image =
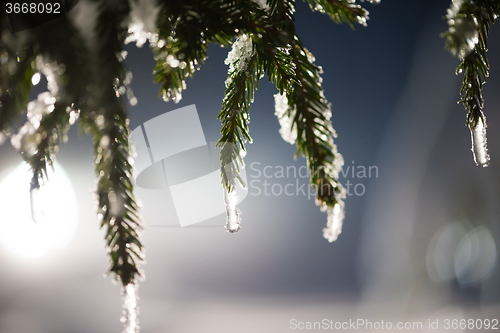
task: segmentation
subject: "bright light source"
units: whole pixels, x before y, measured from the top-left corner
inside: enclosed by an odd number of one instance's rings
[[[14,170],[10,175],[6,177],[0,185],[0,243],[7,249],[18,256],[32,258],[42,256],[52,249],[62,249],[68,245],[75,234],[77,222],[77,207],[75,194],[68,178],[61,166],[55,163],[55,173],[48,169],[48,182],[42,186],[34,198],[34,211],[32,216],[30,194],[29,190],[31,178],[29,166],[24,163]],[[33,216],[38,216],[37,222],[33,221]]]
[[[32,81],[32,85],[36,85],[40,82],[41,78],[41,77],[40,73],[36,73],[32,76],[31,83]]]

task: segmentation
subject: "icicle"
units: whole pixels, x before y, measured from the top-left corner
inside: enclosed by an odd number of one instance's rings
[[[123,316],[121,317],[121,321],[124,325],[123,333],[135,333],[139,332],[138,308],[137,303],[137,289],[136,284],[131,283],[122,288],[123,312]]]
[[[232,82],[232,77],[235,72],[242,72],[247,70],[249,60],[254,54],[252,39],[248,35],[243,34],[232,44],[232,48],[227,57],[224,63],[229,66],[228,72],[229,74],[227,79],[225,82],[226,87],[230,86]],[[235,168],[233,164],[236,161],[233,161],[224,167],[228,177],[230,185],[232,183],[232,191],[230,192],[224,191],[224,195],[227,217],[226,230],[231,233],[237,233],[241,228],[240,224],[241,222],[241,211],[236,206],[238,202],[235,186],[235,179],[237,178],[238,168]],[[240,151],[241,156],[240,157],[242,161],[244,155],[244,151]],[[222,149],[227,149],[230,147],[226,146]]]
[[[342,230],[342,226],[344,217],[344,210],[340,203],[336,203],[333,208],[328,208],[327,211],[328,216],[327,219],[327,227],[323,229],[323,236],[330,242],[335,241],[338,237]]]
[[[483,122],[483,120],[480,116],[474,129],[471,130],[472,148],[476,165],[480,165],[486,168],[489,164],[490,157],[487,151],[486,125]]]
[[[45,218],[45,211],[43,202],[42,197],[40,193],[40,188],[34,188],[30,190],[30,201],[32,220],[36,223],[42,223]]]
[[[230,192],[225,191],[224,197],[226,205],[227,221],[226,226],[226,230],[231,233],[237,233],[241,228],[240,224],[241,222],[241,212],[236,206],[238,202],[238,198],[237,196],[235,187],[233,185],[233,190]]]

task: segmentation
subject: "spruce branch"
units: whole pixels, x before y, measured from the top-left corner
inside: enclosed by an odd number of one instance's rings
[[[261,63],[259,63],[258,56],[254,49],[252,38],[244,34],[235,42],[226,62],[230,66],[229,71],[229,75],[226,81],[226,88],[221,111],[217,118],[222,121],[221,136],[216,146],[221,149],[220,155],[222,183],[227,192],[232,192],[234,188],[236,178],[245,188],[246,185],[239,175],[240,171],[244,166],[243,158],[246,152],[245,146],[245,142],[252,142],[249,132],[249,125],[250,119],[249,112],[249,108],[254,99],[254,92],[258,85],[258,80],[264,75],[264,69]]]
[[[152,43],[156,64],[154,71],[156,83],[162,83],[160,94],[165,101],[172,100],[177,103],[182,97],[182,92],[186,87],[185,78],[193,76],[195,72],[207,58],[208,43],[214,43],[226,46],[231,45],[232,38],[244,32],[259,32],[265,24],[265,12],[259,9],[258,5],[249,0],[241,1],[227,1],[223,2],[211,0],[189,1],[178,2],[164,1],[160,2],[160,12],[158,20],[159,34]]]
[[[353,28],[356,23],[366,26],[366,23],[369,18],[368,11],[363,8],[353,0],[305,0],[309,5],[311,9],[327,15],[335,22],[340,24],[343,23],[348,23]]]
[[[86,46],[85,42],[79,32],[68,17],[64,16],[34,29],[36,45],[39,51],[39,55],[42,56],[43,63],[37,62],[37,69],[46,75],[48,80],[54,82],[57,86],[56,94],[59,101],[63,102],[76,111],[89,108],[88,101],[92,99],[90,92],[94,89],[94,77],[90,69],[95,65],[95,61]],[[60,47],[61,44],[66,44],[68,47]]]
[[[276,112],[282,126],[281,130],[283,138],[291,143],[296,142],[297,150],[296,157],[300,154],[306,158],[310,176],[310,181],[316,190],[316,203],[322,211],[326,211],[328,215],[327,227],[323,229],[323,236],[330,242],[335,241],[341,232],[344,215],[344,208],[345,190],[338,180],[340,171],[344,163],[343,158],[338,152],[333,140],[337,136],[330,122],[331,113],[329,104],[326,100],[321,85],[322,80],[320,76],[322,69],[314,64],[314,57],[302,44],[296,36],[290,50],[290,54],[295,64],[297,83],[293,83],[290,88],[284,94],[276,96]]]
[[[91,78],[87,70],[89,55],[77,30],[66,17],[62,17],[56,22],[50,22],[42,27],[34,29],[33,34],[36,40],[35,46],[38,50],[36,65],[38,71],[43,73],[47,77],[50,93],[45,93],[39,96],[38,101],[31,102],[28,106],[28,117],[37,122],[33,133],[26,133],[26,137],[21,139],[25,142],[30,142],[37,146],[33,154],[27,153],[24,146],[21,150],[21,154],[30,166],[33,174],[31,184],[31,191],[38,189],[40,185],[40,180],[47,177],[47,166],[53,166],[60,143],[67,142],[67,132],[77,119],[81,108],[86,109],[86,99]],[[72,47],[65,48],[55,47],[61,43],[71,43]],[[40,121],[33,118],[42,116]],[[80,80],[71,80],[76,76]]]
[[[222,135],[217,147],[222,148],[220,157],[222,182],[226,191],[226,200],[229,218],[235,208],[229,195],[234,188],[234,178],[243,183],[239,176],[239,171],[244,165],[242,157],[245,152],[244,143],[251,140],[248,130],[249,115],[248,110],[259,80],[264,73],[268,74],[270,81],[275,83],[280,93],[277,97],[277,114],[282,124],[281,135],[291,143],[297,143],[297,155],[304,155],[307,160],[312,183],[317,189],[316,202],[323,211],[327,210],[329,214],[328,232],[324,234],[330,241],[335,240],[341,228],[344,204],[345,192],[338,180],[338,173],[343,163],[342,155],[338,154],[333,138],[337,136],[330,123],[331,112],[321,86],[320,68],[313,64],[314,58],[305,48],[295,33],[293,21],[294,0],[272,0],[267,3],[271,20],[278,23],[268,27],[257,36],[250,34],[244,34],[235,42],[226,62],[230,67],[222,109],[218,117],[222,122]]]
[[[493,0],[453,0],[446,16],[449,28],[442,36],[446,38],[446,46],[452,53],[460,58],[461,62],[457,69],[456,74],[464,73],[462,84],[460,91],[462,97],[459,101],[467,111],[466,122],[472,133],[474,156],[477,164],[487,166],[489,161],[486,145],[486,121],[483,111],[484,102],[482,94],[482,88],[489,75],[489,63],[486,55],[487,49],[487,40],[490,28],[500,13],[500,2]]]
[[[221,149],[220,156],[222,184],[228,192],[232,191],[235,184],[234,179],[238,180],[242,186],[247,187],[239,175],[240,171],[244,166],[243,158],[246,153],[245,142],[253,142],[249,133],[250,116],[249,111],[250,105],[254,100],[255,91],[258,87],[259,80],[267,73],[271,81],[275,82],[281,92],[290,85],[294,77],[294,72],[290,62],[290,57],[282,47],[277,47],[276,40],[276,28],[268,28],[257,36],[253,34],[240,36],[234,43],[232,50],[225,61],[230,67],[221,111],[217,118],[222,121],[221,137],[216,146]]]
[[[221,111],[217,118],[222,121],[221,135],[216,147],[221,149],[220,155],[222,184],[227,192],[232,192],[235,185],[235,180],[239,181],[242,186],[247,187],[239,175],[241,170],[244,166],[243,158],[246,153],[245,142],[253,142],[249,133],[250,116],[249,111],[250,105],[254,100],[254,95],[260,79],[267,73],[271,80],[275,80],[281,92],[287,87],[294,74],[290,64],[290,59],[282,48],[287,45],[289,35],[285,29],[279,29],[280,24],[269,24],[256,33],[251,31],[241,35],[233,44],[225,63],[229,65],[229,72]],[[278,2],[270,1],[268,10],[264,12],[270,22],[284,22],[291,17],[292,7],[288,2],[289,14],[284,19],[274,20],[277,15],[269,14],[274,12]],[[251,8],[256,9],[253,4]]]
[[[129,137],[130,133],[129,122],[125,108],[120,99],[119,87],[125,79],[124,69],[121,61],[122,47],[126,32],[124,23],[129,11],[128,2],[124,1],[117,4],[101,3],[97,30],[99,41],[99,67],[96,90],[97,102],[94,111],[81,113],[85,129],[90,132],[94,140],[94,144],[96,172],[98,179],[97,189],[98,207],[98,214],[101,219],[101,227],[105,227],[105,236],[111,262],[110,270],[121,282],[124,287],[137,281],[137,277],[141,275],[138,265],[144,260],[143,247],[139,233],[142,228],[137,205],[133,191],[132,176],[132,161]]]
[[[326,100],[321,84],[322,80],[321,75],[322,69],[314,64],[314,57],[303,45],[295,31],[293,16],[295,9],[295,2],[291,0],[271,0],[267,3],[272,20],[278,23],[270,27],[261,35],[259,41],[255,43],[255,50],[271,82],[275,83],[280,94],[275,95],[276,107],[276,113],[281,125],[280,133],[285,141],[297,145],[296,157],[302,154],[306,159],[310,174],[310,181],[317,191],[316,196],[316,204],[320,206],[321,210],[328,212],[328,221],[327,226],[324,230],[324,235],[330,242],[336,239],[341,230],[344,211],[345,190],[338,180],[339,172],[343,164],[343,158],[338,152],[333,140],[337,136],[330,122],[331,115],[330,106]],[[281,35],[279,41],[270,37],[274,35]]]
[[[330,106],[324,95],[321,75],[322,69],[314,64],[314,57],[304,46],[295,32],[293,21],[294,1],[286,0],[270,1],[271,13],[283,23],[281,27],[287,34],[292,36],[287,47],[275,48],[274,52],[265,52],[273,57],[266,62],[268,76],[277,86],[279,94],[275,96],[276,102],[276,114],[280,120],[281,128],[280,132],[285,140],[297,146],[296,156],[303,155],[306,159],[310,174],[310,181],[317,191],[316,196],[316,203],[321,209],[329,211],[329,226],[332,219],[336,220],[335,224],[337,228],[335,235],[324,233],[330,241],[335,240],[341,226],[344,206],[345,191],[338,180],[339,172],[343,164],[343,158],[338,152],[333,140],[337,136],[330,122],[331,115]]]
[[[19,150],[24,159],[31,166],[32,177],[30,191],[34,191],[40,187],[40,181],[47,178],[47,166],[52,167],[61,142],[66,142],[71,118],[75,120],[76,114],[70,107],[65,104],[60,102],[56,102],[54,97],[49,96],[42,94],[42,99],[49,99],[48,103],[43,105],[42,116],[39,126],[32,131],[27,132],[21,139],[22,144]],[[28,109],[32,106],[34,102],[30,102]],[[54,103],[52,104],[51,98]]]
[[[98,176],[97,193],[99,209],[98,214],[101,220],[101,227],[105,227],[105,237],[111,261],[110,272],[115,273],[116,278],[120,280],[123,286],[136,282],[136,278],[141,275],[138,266],[143,260],[143,248],[139,233],[142,228],[131,180],[132,170],[128,123],[123,105],[115,97],[115,101],[108,101],[106,106],[100,110],[94,119],[94,123],[91,128],[91,132],[94,139],[94,148],[96,155],[96,172]]]
[[[321,84],[322,80],[320,76],[321,68],[313,64],[315,58],[302,44],[297,36],[290,50],[290,54],[295,65],[295,70],[298,83],[293,83],[286,93],[286,98],[288,102],[288,116],[293,115],[291,128],[296,130],[297,156],[301,154],[306,157],[312,183],[317,188],[316,203],[323,209],[332,208],[337,204],[341,204],[345,196],[344,189],[338,181],[338,174],[343,164],[343,159],[332,140],[337,136],[330,122],[331,113],[329,104],[325,98]]]
[[[32,43],[21,45],[15,40],[13,35],[7,30],[3,30],[0,40],[0,143],[2,134],[10,135],[12,131],[13,123],[26,107],[31,89],[31,79],[35,71],[34,64],[35,54]]]

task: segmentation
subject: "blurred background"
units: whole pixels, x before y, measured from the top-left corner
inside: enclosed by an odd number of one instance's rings
[[[281,139],[274,109],[275,88],[263,78],[251,109],[251,133],[253,140],[246,158],[249,192],[242,204],[242,230],[234,235],[224,232],[225,213],[187,228],[180,227],[169,190],[137,188],[145,224],[143,235],[147,251],[146,280],[140,284],[140,324],[143,333],[238,332],[289,332],[324,319],[342,323],[360,319],[373,322],[422,322],[422,326],[403,330],[416,332],[445,331],[445,319],[500,319],[500,268],[498,262],[500,203],[500,113],[500,27],[494,25],[489,41],[490,77],[484,92],[491,162],[488,168],[475,167],[471,150],[470,133],[465,124],[466,111],[458,104],[461,77],[453,74],[459,61],[446,51],[440,33],[446,30],[445,16],[449,0],[383,0],[379,5],[365,5],[370,12],[368,27],[337,26],[324,15],[310,12],[305,3],[297,2],[296,25],[301,38],[323,68],[325,96],[332,104],[332,123],[338,134],[336,143],[345,160],[342,184],[351,184],[343,231],[338,240],[330,244],[321,236],[327,218],[314,204],[314,199],[298,189],[308,181],[304,176],[277,173],[281,168],[293,170],[305,165],[303,157],[294,161],[295,148]],[[95,185],[91,140],[73,128],[58,156],[59,167],[67,174],[49,211],[61,211],[67,222],[61,244],[35,229],[32,234],[41,250],[21,251],[8,241],[15,233],[16,216],[7,214],[7,194],[0,203],[0,333],[105,333],[121,331],[120,288],[103,276],[108,266],[103,237],[96,218]],[[129,108],[132,128],[169,111],[195,103],[207,142],[215,142],[219,139],[220,122],[216,119],[223,95],[228,66],[223,63],[229,48],[211,47],[208,60],[188,83],[181,103],[164,103],[158,96],[159,86],[152,84],[153,57],[147,45],[141,48],[129,44],[126,65],[133,74],[132,87],[139,103]],[[15,169],[23,162],[8,142],[0,146],[0,190],[11,194],[10,175],[26,173]],[[76,20],[84,20],[82,0],[72,12]],[[74,194],[77,207],[69,209],[61,200]],[[28,193],[29,177],[16,185]],[[278,192],[290,183],[293,196]],[[358,326],[358,331],[371,332],[370,326]],[[428,327],[438,319],[438,330]],[[46,85],[42,82],[33,97]],[[459,327],[454,332],[470,331]]]

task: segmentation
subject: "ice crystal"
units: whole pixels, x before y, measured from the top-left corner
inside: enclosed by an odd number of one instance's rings
[[[70,110],[66,110],[69,111],[70,118],[69,119],[69,124],[72,125],[74,124],[79,117],[79,111]]]
[[[182,98],[182,92],[185,88],[185,83],[183,80],[183,84],[184,86],[179,89],[169,88],[170,89],[168,91],[164,90],[163,89],[162,98],[165,102],[167,102],[171,100],[175,102],[173,103],[179,103]]]
[[[246,69],[248,64],[248,60],[250,59],[254,52],[253,48],[252,39],[248,35],[244,34],[233,43],[232,48],[227,57],[224,63],[230,67],[228,71],[230,75],[226,81],[226,87],[228,87],[232,81],[231,78],[231,74],[235,72],[239,72]]]
[[[336,203],[333,208],[330,206],[327,210],[327,226],[323,230],[323,236],[330,242],[335,241],[338,237],[342,230],[343,221],[344,217],[344,210],[343,203]]]
[[[55,102],[56,102],[56,98],[52,94],[48,92],[43,93],[39,94],[37,99],[33,101],[28,104],[27,116],[28,120],[32,123],[35,128],[38,128],[43,115],[49,113],[53,111]]]
[[[447,18],[450,19],[451,19],[458,15],[459,12],[461,7],[464,2],[464,0],[452,0],[452,3],[450,7],[447,12]]]
[[[41,142],[42,136],[37,131],[40,125],[43,115],[50,113],[54,110],[54,104],[56,100],[49,91],[39,94],[37,99],[28,103],[27,114],[28,121],[19,129],[18,133],[11,137],[11,143],[14,148],[29,157],[36,153],[38,144]]]
[[[58,75],[60,75],[64,73],[66,69],[64,64],[59,65],[55,62],[50,63],[46,62],[42,56],[37,56],[36,61],[36,66],[40,71],[46,78],[47,82],[47,88],[49,92],[53,95],[58,95],[59,90],[59,86],[57,80]],[[37,72],[33,77],[34,78],[40,80],[42,75],[36,77]]]
[[[256,3],[259,4],[261,8],[267,11],[270,8],[269,5],[268,5],[266,0],[252,0]]]
[[[283,139],[291,144],[295,144],[297,137],[297,129],[294,125],[294,120],[296,111],[295,108],[291,108],[288,103],[288,100],[285,94],[274,94],[275,104],[275,114],[279,121],[281,127],[279,131]]]
[[[135,42],[137,47],[142,47],[148,40],[151,41],[155,34],[156,28],[156,21],[159,9],[154,0],[140,0],[131,2],[131,8],[129,28],[128,30],[129,34],[125,40],[125,43]]]
[[[136,42],[136,46],[140,48],[141,47],[145,44],[150,37],[150,32],[149,34],[146,30],[145,32],[144,24],[141,22],[134,22],[129,25],[129,29],[128,30],[129,34],[125,40],[126,45],[127,44],[131,42]]]
[[[488,166],[490,158],[487,149],[486,123],[483,123],[483,118],[480,117],[474,129],[471,130],[472,148],[476,165],[480,165],[484,167]]]

